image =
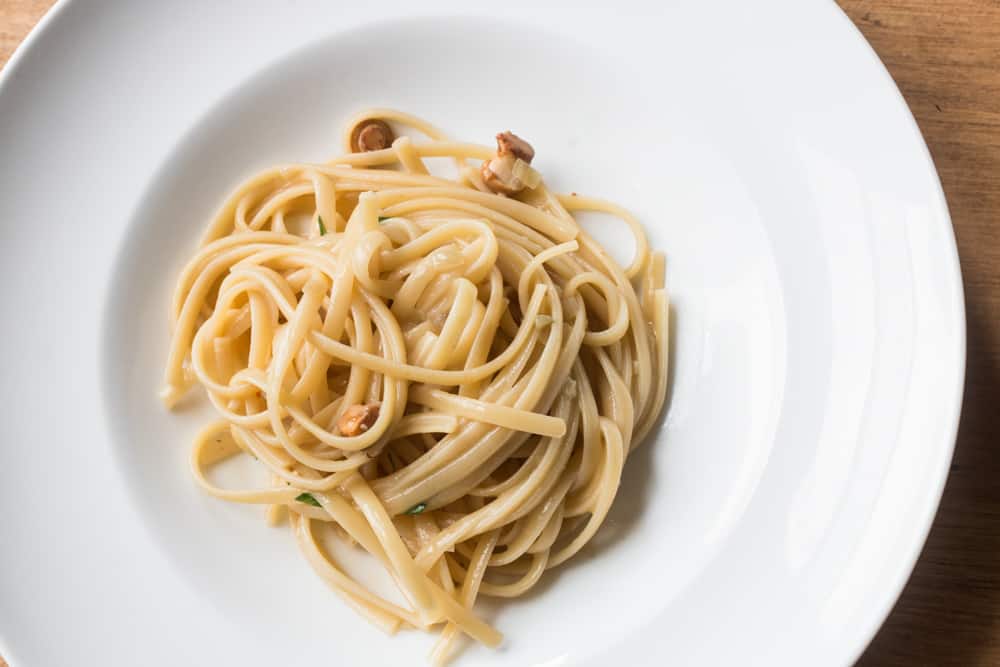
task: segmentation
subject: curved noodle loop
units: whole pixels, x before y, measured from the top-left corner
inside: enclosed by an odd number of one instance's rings
[[[650,252],[640,225],[623,209],[595,199],[551,193],[529,163],[535,151],[515,134],[498,134],[498,150],[450,141],[431,124],[398,112],[380,109],[361,113],[343,136],[348,153],[325,164],[290,164],[267,170],[246,181],[225,201],[178,281],[172,307],[173,334],[162,397],[170,406],[196,383],[203,387],[222,418],[198,435],[190,461],[195,479],[207,492],[228,501],[266,505],[272,523],[287,517],[306,558],[320,576],[354,608],[389,633],[403,627],[440,628],[443,634],[432,656],[437,663],[446,661],[460,632],[494,647],[502,636],[471,612],[478,595],[514,597],[532,588],[544,571],[572,557],[597,531],[614,500],[628,451],[651,430],[665,400],[668,312],[663,255]],[[406,598],[408,607],[390,603],[350,578],[323,546],[323,531],[355,543],[383,564]],[[579,227],[572,213],[591,209],[621,218],[636,238],[636,257],[624,268]],[[223,489],[212,481],[211,467],[239,453],[252,456],[269,471],[271,484],[263,489]],[[430,174],[425,159],[452,158],[458,177],[449,180]],[[400,128],[425,136],[422,141],[392,135]]]

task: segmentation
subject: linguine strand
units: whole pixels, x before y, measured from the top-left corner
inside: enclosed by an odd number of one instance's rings
[[[600,199],[552,193],[527,162],[518,157],[513,171],[529,181],[522,189],[494,195],[495,165],[511,164],[498,134],[498,150],[449,140],[442,131],[415,116],[387,109],[369,109],[354,118],[342,138],[347,153],[324,164],[285,164],[250,177],[228,197],[210,223],[198,250],[181,272],[171,306],[172,337],[161,396],[169,406],[199,384],[221,416],[196,436],[189,463],[198,486],[219,499],[266,506],[269,524],[287,519],[309,565],[353,608],[390,635],[403,627],[441,630],[431,660],[443,665],[454,652],[460,633],[493,647],[503,636],[473,613],[478,596],[517,597],[534,587],[545,571],[570,559],[593,537],[611,508],[628,452],[652,430],[666,397],[669,315],[663,254],[652,252],[639,222],[626,210]],[[352,578],[321,545],[320,532],[329,530],[381,562],[407,601],[406,607],[386,601]],[[635,240],[633,260],[623,268],[575,222],[574,212],[601,212],[622,220]],[[269,471],[270,483],[260,488],[226,489],[213,482],[212,468],[227,458],[249,455]],[[430,174],[426,158],[451,158],[460,174],[455,180]],[[424,137],[385,137],[386,122]],[[378,144],[350,152],[360,140]],[[377,130],[364,136],[366,122]]]

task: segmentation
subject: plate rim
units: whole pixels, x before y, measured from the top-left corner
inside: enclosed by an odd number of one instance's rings
[[[850,659],[850,664],[857,662],[867,650],[894,610],[914,571],[936,521],[954,457],[964,400],[965,382],[967,371],[967,317],[964,284],[954,225],[941,178],[930,149],[910,106],[887,66],[873,46],[839,3],[833,2],[839,20],[845,23],[856,40],[861,42],[903,112],[908,124],[908,130],[916,139],[934,185],[934,194],[943,223],[947,230],[949,271],[954,279],[955,291],[952,296],[957,309],[957,357],[960,361],[960,371],[955,375],[957,384],[947,393],[953,398],[948,408],[948,436],[943,444],[945,459],[938,470],[930,496],[931,501],[922,520],[919,535],[893,583],[889,586],[881,606]]]

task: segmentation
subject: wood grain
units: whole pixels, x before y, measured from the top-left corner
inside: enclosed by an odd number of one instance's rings
[[[6,63],[14,50],[49,7],[53,4],[53,0],[1,0],[0,5],[0,68]],[[0,667],[7,667],[3,664],[0,658]]]
[[[950,206],[963,267],[968,323],[968,366],[965,401],[955,457],[939,514],[913,575],[891,615],[860,661],[860,666],[1000,666],[1000,454],[993,446],[1000,431],[1000,271],[1000,135],[1000,0],[838,0],[840,4],[882,57],[915,114],[936,162]],[[50,4],[49,0],[4,0],[0,6],[0,67]]]

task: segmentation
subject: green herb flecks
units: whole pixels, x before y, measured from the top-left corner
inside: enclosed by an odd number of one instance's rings
[[[310,493],[305,492],[298,495],[295,499],[296,501],[300,502],[317,507],[321,507],[321,504]]]
[[[426,508],[426,503],[421,502],[414,506],[407,510],[406,510],[405,514],[412,515],[416,515],[422,513]]]
[[[327,230],[325,226],[321,216],[317,216],[320,235],[325,235],[327,234]]]

